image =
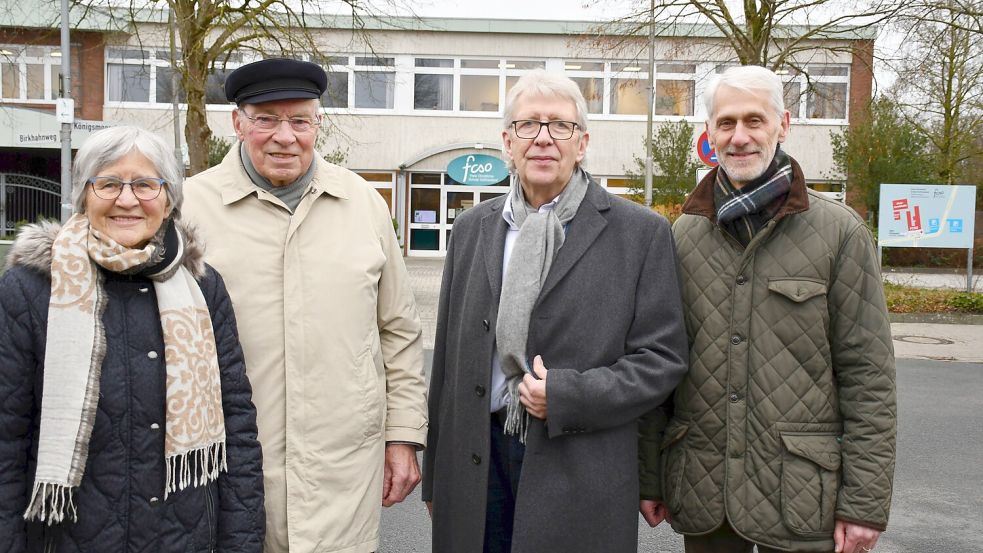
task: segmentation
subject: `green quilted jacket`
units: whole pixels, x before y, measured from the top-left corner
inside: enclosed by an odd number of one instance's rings
[[[712,189],[716,172],[711,172],[692,193],[673,229],[680,259],[691,368],[676,391],[668,412],[654,412],[640,425],[641,497],[666,501],[675,531],[696,536],[716,529],[726,518],[745,539],[774,548],[807,551],[832,551],[835,518],[883,530],[887,526],[895,461],[896,413],[895,365],[889,324],[873,238],[860,218],[848,207],[807,190],[800,167],[793,161],[793,188],[780,213],[744,248],[716,224]]]

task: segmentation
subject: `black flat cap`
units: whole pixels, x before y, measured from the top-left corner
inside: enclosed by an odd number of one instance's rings
[[[228,76],[225,83],[225,91],[228,101],[234,102],[238,105],[260,103],[278,100],[295,99],[319,99],[327,87],[327,78],[323,69],[318,65],[305,61],[282,58],[273,58],[250,63],[232,71]]]

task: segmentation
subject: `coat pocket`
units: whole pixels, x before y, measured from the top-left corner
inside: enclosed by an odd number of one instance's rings
[[[689,429],[688,422],[673,419],[666,428],[661,445],[662,479],[662,490],[669,511],[674,513],[679,512],[681,505],[681,492],[683,477],[685,472],[687,452],[684,446],[686,435]]]
[[[367,346],[357,359],[356,366],[359,393],[360,397],[354,399],[357,403],[364,418],[364,423],[362,435],[363,439],[370,439],[380,434],[384,425],[385,413],[384,383],[384,362],[382,356],[380,343],[377,331],[373,330],[367,338]]]
[[[840,477],[841,447],[837,434],[782,432],[781,437],[784,446],[782,454],[781,507],[783,522],[790,531],[804,537],[828,537],[833,530],[835,509]]]
[[[796,303],[802,303],[814,297],[825,295],[827,291],[827,286],[823,283],[815,280],[799,278],[785,278],[779,279],[770,279],[768,283],[768,289],[781,295]]]

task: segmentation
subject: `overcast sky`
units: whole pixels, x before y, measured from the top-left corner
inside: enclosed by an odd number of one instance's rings
[[[624,13],[626,6],[631,4],[630,0],[590,0],[592,7],[584,7],[586,0],[487,0],[483,1],[473,0],[417,0],[415,12],[421,16],[520,19],[569,20],[603,20],[611,17],[612,10]]]

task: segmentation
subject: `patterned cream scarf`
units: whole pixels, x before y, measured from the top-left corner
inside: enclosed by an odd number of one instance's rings
[[[68,518],[78,520],[74,494],[81,481],[86,463],[91,432],[96,416],[101,369],[106,350],[106,340],[102,317],[107,300],[97,265],[115,273],[144,274],[153,280],[163,335],[166,371],[165,500],[169,493],[215,480],[226,468],[225,432],[219,369],[212,325],[203,294],[191,273],[182,265],[185,239],[170,219],[165,221],[156,237],[142,249],[128,249],[91,227],[85,215],[75,214],[60,231],[52,247],[51,283],[37,469],[31,499],[23,518],[57,524]]]

